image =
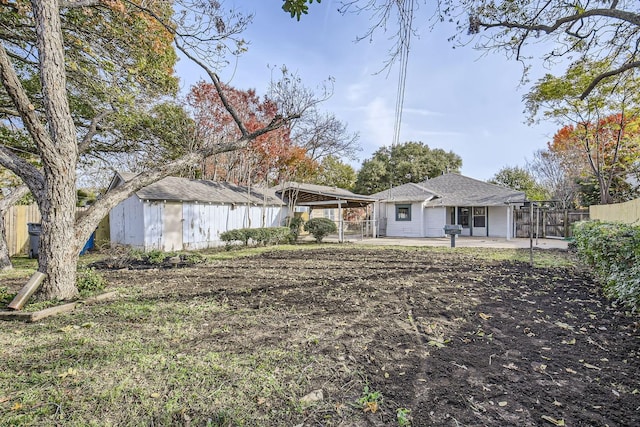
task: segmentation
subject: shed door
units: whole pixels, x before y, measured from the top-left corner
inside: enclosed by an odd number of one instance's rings
[[[163,241],[164,245],[164,251],[168,251],[183,250],[183,225],[182,227],[183,217],[182,204],[178,203],[166,203],[164,209],[164,237]]]

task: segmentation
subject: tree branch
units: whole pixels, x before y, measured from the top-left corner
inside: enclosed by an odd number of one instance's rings
[[[633,62],[627,63],[617,69],[611,70],[596,76],[582,94],[579,99],[584,100],[603,79],[617,75],[629,70],[633,68],[640,68],[640,61],[635,61]]]
[[[0,165],[10,170],[21,178],[31,191],[36,197],[44,191],[44,178],[39,170],[34,166],[25,160],[11,152],[7,147],[0,145]]]
[[[50,138],[45,128],[39,120],[35,112],[35,108],[31,103],[21,84],[19,79],[10,61],[4,46],[0,42],[0,75],[4,88],[11,99],[17,111],[22,119],[24,126],[35,142],[41,148],[51,144]],[[17,171],[16,174],[20,175]]]
[[[78,152],[81,153],[85,152],[88,148],[90,143],[93,138],[97,133],[97,127],[100,122],[109,114],[107,111],[103,111],[95,117],[93,118],[85,135],[82,140],[78,145]]]

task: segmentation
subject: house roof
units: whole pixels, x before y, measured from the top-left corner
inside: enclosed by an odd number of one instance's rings
[[[253,188],[249,191],[247,187],[238,186],[230,183],[205,180],[195,180],[177,177],[167,177],[135,192],[136,196],[142,200],[151,201],[170,201],[212,203],[253,204],[282,205],[282,201],[272,189]],[[136,174],[124,173],[118,173],[120,181],[126,181],[132,178]],[[117,185],[118,181],[114,177],[111,186]]]
[[[380,197],[387,201],[427,201],[426,206],[501,206],[507,203],[525,202],[525,193],[501,186],[489,183],[453,173],[449,173],[425,181],[418,184],[407,184],[372,195]]]
[[[422,183],[418,184],[414,183],[408,183],[400,186],[396,187],[376,193],[371,196],[385,201],[402,202],[422,202],[430,200],[436,197],[440,197],[439,195],[423,186]]]
[[[303,206],[320,206],[325,208],[346,207],[362,207],[374,202],[378,199],[371,196],[359,195],[347,190],[341,188],[318,185],[293,182],[288,182],[275,188],[276,192],[288,200],[295,199],[296,205]]]

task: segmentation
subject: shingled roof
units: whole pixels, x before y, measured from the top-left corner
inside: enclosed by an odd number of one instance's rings
[[[408,184],[377,193],[371,196],[380,198],[384,201],[426,201],[428,206],[499,206],[509,203],[525,202],[525,193],[501,186],[485,182],[454,173],[449,173],[425,181],[418,184]]]
[[[210,203],[219,204],[223,203],[238,204],[255,204],[282,205],[283,201],[277,196],[274,190],[270,189],[253,188],[249,191],[244,187],[224,182],[217,182],[206,180],[195,180],[177,177],[167,177],[135,192],[136,196],[142,200],[149,201],[168,201]],[[135,174],[123,173],[118,173],[120,180],[127,181],[132,178]]]

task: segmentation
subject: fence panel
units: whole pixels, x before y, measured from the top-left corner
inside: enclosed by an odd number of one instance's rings
[[[589,219],[589,211],[585,210],[545,209],[546,208],[534,209],[534,215],[532,223],[528,206],[515,210],[516,232],[516,237],[524,238],[529,237],[531,227],[533,227],[533,236],[545,238],[567,238],[572,236],[571,225],[576,222]]]
[[[29,246],[28,223],[40,223],[41,217],[37,205],[20,205],[12,206],[7,212],[4,219],[5,223],[6,237],[8,247],[10,256],[18,254],[26,254]]]

